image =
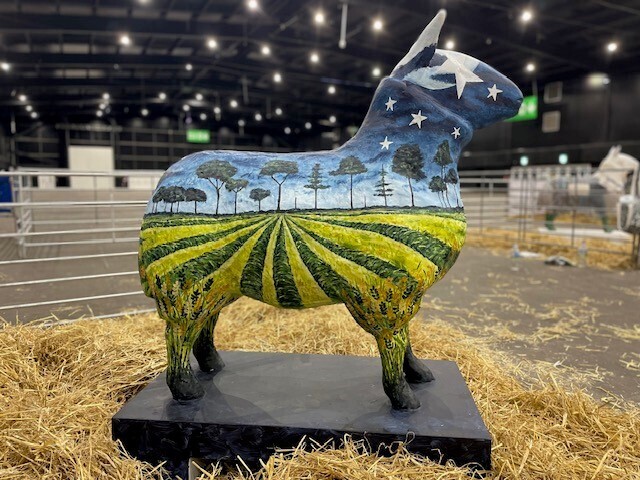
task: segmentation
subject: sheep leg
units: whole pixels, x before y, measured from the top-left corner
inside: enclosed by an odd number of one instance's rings
[[[202,322],[177,322],[167,321],[165,334],[168,356],[167,383],[175,400],[190,400],[199,398],[204,395],[204,390],[193,374],[190,363],[190,353],[195,341],[202,326]]]
[[[420,360],[415,356],[412,350],[408,331],[408,327],[404,327],[407,329],[407,340],[403,368],[406,378],[409,383],[426,383],[434,380],[434,376],[428,367]]]
[[[420,403],[408,384],[404,374],[403,367],[408,339],[408,332],[404,328],[397,331],[384,330],[374,335],[376,340],[380,354],[382,364],[383,376],[383,387],[386,394],[389,398],[394,409],[399,410],[412,410],[420,407]]]
[[[198,362],[199,366],[202,371],[216,373],[222,370],[225,365],[218,352],[215,346],[214,337],[214,330],[218,320],[219,314],[218,312],[206,319],[203,327],[198,336],[193,346],[193,352]]]

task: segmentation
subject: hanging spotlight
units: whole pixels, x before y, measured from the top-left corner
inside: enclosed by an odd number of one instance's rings
[[[26,95],[22,94],[18,96],[18,98],[20,102],[25,102],[27,99]]]
[[[455,47],[455,42],[451,39],[449,39],[445,44],[445,49],[449,50],[453,50]]]
[[[311,62],[314,63],[318,63],[320,59],[319,54],[316,52],[311,52],[310,57],[309,57]]]
[[[10,64],[6,62],[2,62],[0,65],[0,69],[1,67],[3,71],[7,72],[11,69],[11,65]]]
[[[183,110],[183,111],[187,112],[190,111],[190,107],[191,108],[188,104],[184,104],[182,108]]]
[[[275,110],[275,115],[277,116],[281,116],[283,114],[283,110],[279,107],[278,106]]]
[[[381,69],[378,67],[374,67],[372,71],[372,75],[375,77],[379,77],[381,74]]]
[[[282,76],[279,72],[275,72],[273,76],[273,81],[276,83],[280,83],[282,80]]]
[[[520,17],[520,20],[525,24],[529,22],[533,19],[533,13],[531,10],[527,9],[523,11]]]
[[[619,46],[617,42],[611,42],[607,44],[606,48],[609,53],[613,53],[617,51]]]
[[[98,110],[97,112],[96,110],[96,116],[100,118],[104,115],[104,114],[102,110]]]
[[[31,112],[33,109],[34,108],[30,105],[27,105],[25,108],[27,112]]]
[[[103,99],[108,101],[110,98],[110,94],[106,92],[104,93],[103,93],[102,97]]]
[[[325,23],[325,15],[323,11],[319,10],[315,13],[314,17],[314,21],[315,23],[320,25]]]
[[[105,102],[99,104],[99,109],[101,110],[105,110],[107,106]]]
[[[206,121],[207,119],[207,117],[206,113],[200,113],[199,117],[201,121]]]
[[[146,108],[142,108],[141,110],[141,114],[144,118],[145,117],[149,115],[149,110]]]
[[[32,112],[31,115],[30,115],[32,119],[37,119],[39,116],[37,112]]]
[[[333,124],[334,123],[336,123],[337,119],[335,115],[331,115],[329,118],[329,122]]]
[[[218,43],[216,39],[212,38],[209,38],[207,41],[207,47],[212,50],[216,49],[218,47]]]
[[[271,50],[269,45],[265,44],[261,46],[261,51],[262,55],[267,56],[268,56],[271,54]]]
[[[193,68],[192,64],[188,63],[185,65],[185,69],[188,71],[191,71]]]
[[[291,134],[291,128],[287,126],[287,127],[284,128],[284,133],[287,135]]]
[[[312,124],[310,122],[306,122],[305,125],[305,129],[310,130],[312,128]]]
[[[237,123],[238,123],[238,126],[243,127],[247,124],[246,123],[245,120],[241,119],[239,119]]]
[[[536,67],[534,63],[529,63],[525,66],[525,70],[530,73],[535,71],[536,69]]]
[[[336,93],[336,87],[333,85],[329,85],[327,89],[328,93],[331,95],[332,95]]]
[[[129,36],[126,34],[120,36],[120,41],[121,45],[125,46],[129,46],[131,44],[131,40]]]
[[[196,93],[195,98],[198,101],[202,101],[204,97],[203,96],[201,93]]]
[[[383,23],[381,19],[379,18],[375,18],[372,25],[374,31],[381,31],[383,28]]]
[[[161,101],[162,101],[166,100],[167,96],[165,92],[160,92],[158,96]]]
[[[257,0],[248,0],[247,3],[247,7],[251,10],[256,10],[259,8],[259,4]]]
[[[214,114],[218,115],[221,114],[221,108],[219,106],[215,106],[213,109]]]
[[[262,117],[261,113],[257,112],[256,112],[254,116],[254,119],[258,122],[262,121]]]
[[[233,99],[231,100],[230,101],[230,107],[235,109],[236,108],[238,107],[238,103],[237,100]]]

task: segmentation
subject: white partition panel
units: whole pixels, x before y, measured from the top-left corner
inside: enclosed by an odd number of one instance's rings
[[[70,172],[111,172],[115,169],[114,155],[114,151],[112,147],[102,146],[68,146],[68,163]],[[88,190],[97,189],[101,190],[114,188],[114,181],[113,177],[72,177],[70,179],[70,187],[76,189],[84,189]]]

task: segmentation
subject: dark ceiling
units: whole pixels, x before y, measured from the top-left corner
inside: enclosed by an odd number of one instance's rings
[[[161,117],[199,116],[204,112],[212,125],[236,126],[239,119],[266,129],[302,128],[306,121],[326,126],[332,114],[339,125],[359,124],[378,80],[371,71],[378,66],[384,75],[391,70],[439,8],[448,8],[448,18],[441,36],[441,47],[448,40],[455,40],[455,49],[472,55],[496,67],[528,90],[533,78],[542,81],[577,77],[595,71],[618,74],[640,70],[640,2],[636,0],[544,0],[521,3],[509,0],[398,0],[390,1],[348,0],[347,48],[338,48],[343,0],[258,0],[259,8],[252,11],[244,0],[0,0],[1,61],[10,64],[0,70],[0,115],[5,125],[13,115],[22,126],[33,121],[25,106],[31,105],[43,122],[84,122],[95,119],[104,91],[111,95],[102,120],[125,123],[146,108],[150,122]],[[524,8],[530,8],[534,18],[526,24],[519,19]],[[325,13],[325,23],[317,26],[313,17],[319,8]],[[383,29],[375,32],[371,26],[375,17],[383,20]],[[606,45],[613,40],[620,45],[615,53],[606,52]],[[531,61],[537,67],[533,75],[523,68]],[[130,45],[121,45],[121,35],[129,35]],[[317,64],[310,61],[311,51],[320,55]],[[222,113],[214,120],[213,107],[219,105]],[[263,55],[260,48],[269,44],[271,55]],[[213,50],[206,44],[212,37],[218,44]],[[280,83],[273,82],[276,71],[283,75]],[[240,103],[235,110],[228,105],[233,98]],[[337,92],[331,96],[326,89],[333,84]],[[264,117],[259,123],[254,117],[258,111]],[[274,113],[278,106],[284,111],[279,117]],[[166,92],[166,100],[159,99],[159,92]],[[184,114],[185,103],[190,105],[189,114]]]

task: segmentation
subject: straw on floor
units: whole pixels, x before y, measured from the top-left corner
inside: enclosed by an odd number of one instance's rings
[[[5,325],[0,331],[0,479],[142,479],[161,478],[160,468],[127,457],[110,438],[110,418],[126,400],[164,368],[163,324],[154,314],[111,320],[88,320],[51,328]],[[442,321],[412,322],[413,348],[420,357],[456,360],[494,438],[492,479],[640,479],[640,410],[630,407],[624,410],[599,403],[581,391],[564,388],[549,372],[544,379],[530,378],[507,359]],[[217,332],[217,341],[221,349],[368,355],[376,355],[374,340],[359,330],[342,305],[302,311],[278,310],[243,298],[223,313]],[[299,449],[274,455],[261,471],[250,473],[240,464],[238,471],[223,473],[230,478],[289,479],[469,479],[466,469],[450,465],[442,466],[407,453],[400,445],[395,456],[384,459],[367,450],[365,445],[348,441],[344,446],[317,446],[312,453]],[[215,473],[203,474],[204,478],[217,478]]]

